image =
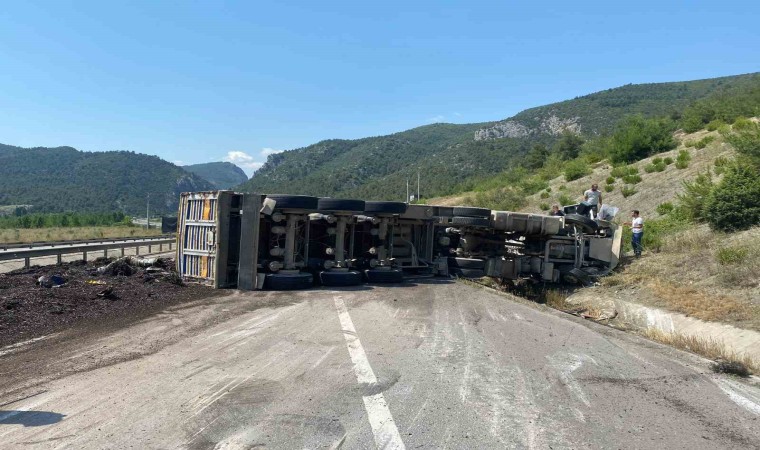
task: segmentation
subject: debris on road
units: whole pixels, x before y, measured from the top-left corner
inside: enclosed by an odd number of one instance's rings
[[[0,347],[27,339],[75,326],[88,326],[115,319],[121,320],[135,318],[175,303],[215,295],[218,291],[196,284],[183,284],[181,279],[174,270],[174,260],[167,258],[130,258],[112,259],[101,258],[89,264],[82,261],[46,266],[37,266],[0,274]]]

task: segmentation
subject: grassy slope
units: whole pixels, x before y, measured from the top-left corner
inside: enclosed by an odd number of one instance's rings
[[[160,229],[151,228],[150,231],[139,227],[119,226],[104,226],[100,227],[67,227],[63,228],[57,227],[49,228],[27,229],[4,229],[0,230],[0,244],[19,243],[44,242],[90,239],[101,239],[124,237],[151,236],[162,234]]]

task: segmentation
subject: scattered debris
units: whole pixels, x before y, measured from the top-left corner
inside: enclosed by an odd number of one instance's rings
[[[86,280],[85,282],[86,284],[99,285],[104,285],[108,284],[104,281],[100,280]]]
[[[98,273],[113,276],[131,276],[135,271],[133,267],[127,262],[125,258],[123,258],[112,262],[105,266],[98,268]]]
[[[46,288],[50,288],[60,286],[65,284],[66,280],[62,276],[58,275],[53,275],[49,276],[42,276],[37,279],[37,284],[42,287]]]
[[[749,369],[746,365],[741,362],[737,361],[719,360],[711,365],[711,369],[716,373],[720,373],[736,375],[742,377],[748,377],[751,373]]]
[[[112,299],[116,299],[117,298],[114,294],[113,292],[114,290],[113,286],[108,286],[103,290],[97,293],[97,297]]]

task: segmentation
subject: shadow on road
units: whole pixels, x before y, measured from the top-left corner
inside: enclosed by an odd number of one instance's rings
[[[0,426],[5,425],[14,425],[19,424],[25,427],[32,427],[50,425],[60,422],[66,416],[59,413],[44,411],[36,411],[0,410]]]

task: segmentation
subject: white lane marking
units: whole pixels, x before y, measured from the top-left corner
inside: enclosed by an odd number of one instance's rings
[[[727,380],[719,379],[716,384],[718,384],[719,388],[733,401],[738,405],[751,412],[757,415],[760,415],[760,403],[758,403],[749,398],[745,397],[746,394],[752,394],[746,386],[741,385],[738,383]],[[742,393],[736,391],[746,391]]]
[[[363,399],[377,448],[384,449],[406,449],[404,445],[382,392],[371,396],[364,396]],[[354,366],[354,370],[358,383],[371,385],[377,383],[377,379],[370,365],[364,350],[344,302],[340,296],[336,296],[334,300],[349,354]]]

